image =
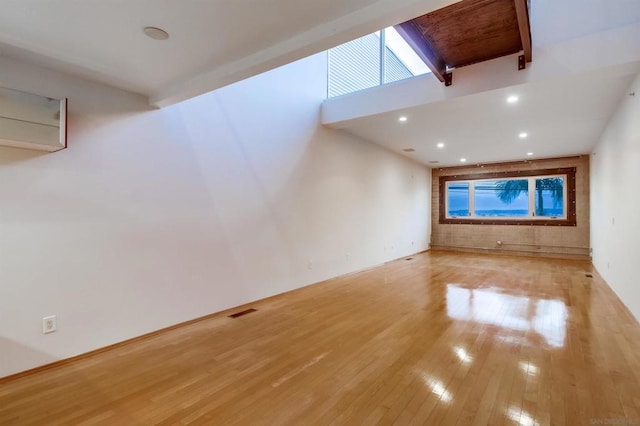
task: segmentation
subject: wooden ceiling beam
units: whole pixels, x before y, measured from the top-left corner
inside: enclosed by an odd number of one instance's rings
[[[445,82],[446,64],[439,54],[425,38],[422,31],[418,25],[411,21],[408,21],[394,26],[397,32],[399,33],[433,73],[441,82]]]
[[[528,0],[514,0],[518,24],[525,58],[526,62],[532,62],[532,46],[529,17],[528,8]]]

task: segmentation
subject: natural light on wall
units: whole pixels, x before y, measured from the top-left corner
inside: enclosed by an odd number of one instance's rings
[[[328,51],[328,94],[329,98],[412,77],[430,72],[426,65],[393,27],[387,28],[333,48]]]

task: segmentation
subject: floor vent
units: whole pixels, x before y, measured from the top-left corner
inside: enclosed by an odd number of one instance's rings
[[[410,257],[405,259],[407,261],[413,260],[412,259],[414,258]]]
[[[249,309],[242,311],[229,315],[230,318],[237,318],[257,311],[258,310],[252,308],[250,309]]]
[[[594,276],[590,273],[586,273],[585,276],[589,278],[591,278]]]

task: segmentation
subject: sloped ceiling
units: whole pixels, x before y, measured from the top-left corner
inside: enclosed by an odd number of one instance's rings
[[[24,59],[149,96],[151,103],[162,106],[192,97],[323,50],[386,26],[394,24],[455,2],[455,0],[259,0],[184,0],[136,0],[90,1],[62,0],[50,1],[0,0],[0,54]],[[141,32],[145,26],[159,27],[169,32],[170,38],[165,41],[151,40]]]
[[[0,68],[3,56],[14,57],[148,96],[152,104],[159,106],[172,104],[304,57],[387,26],[394,25],[457,2],[453,0],[252,0],[195,0],[77,1],[0,0]],[[535,61],[523,72],[509,67],[509,74],[539,76],[526,85],[510,75],[495,76],[493,66],[469,65],[449,89],[433,84],[408,84],[412,92],[433,90],[428,102],[384,109],[358,118],[349,107],[352,116],[329,124],[429,165],[454,165],[464,156],[470,163],[522,159],[531,151],[534,158],[589,152],[619,101],[632,74],[638,72],[640,5],[639,0],[531,0],[530,20]],[[144,26],[158,26],[168,31],[172,37],[162,42],[149,39],[141,33]],[[612,46],[607,44],[612,29],[627,30],[633,40]],[[587,45],[599,47],[602,56],[570,48],[589,38]],[[513,91],[521,95],[520,103],[513,108],[503,101]],[[627,65],[613,66],[613,57],[624,57]],[[404,126],[398,126],[398,114],[410,116]],[[548,70],[561,70],[563,75],[550,79]],[[526,141],[516,137],[521,130],[530,133]],[[440,140],[446,144],[443,150],[435,146]],[[536,56],[536,49],[542,49],[545,57]],[[415,148],[413,153],[405,153],[402,148]],[[399,98],[389,93],[387,101]],[[423,75],[422,82],[435,77]],[[561,49],[547,48],[562,45]]]

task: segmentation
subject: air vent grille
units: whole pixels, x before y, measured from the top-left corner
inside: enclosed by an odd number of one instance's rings
[[[231,318],[236,318],[258,311],[255,309],[251,308],[249,309],[232,314],[227,317]]]

